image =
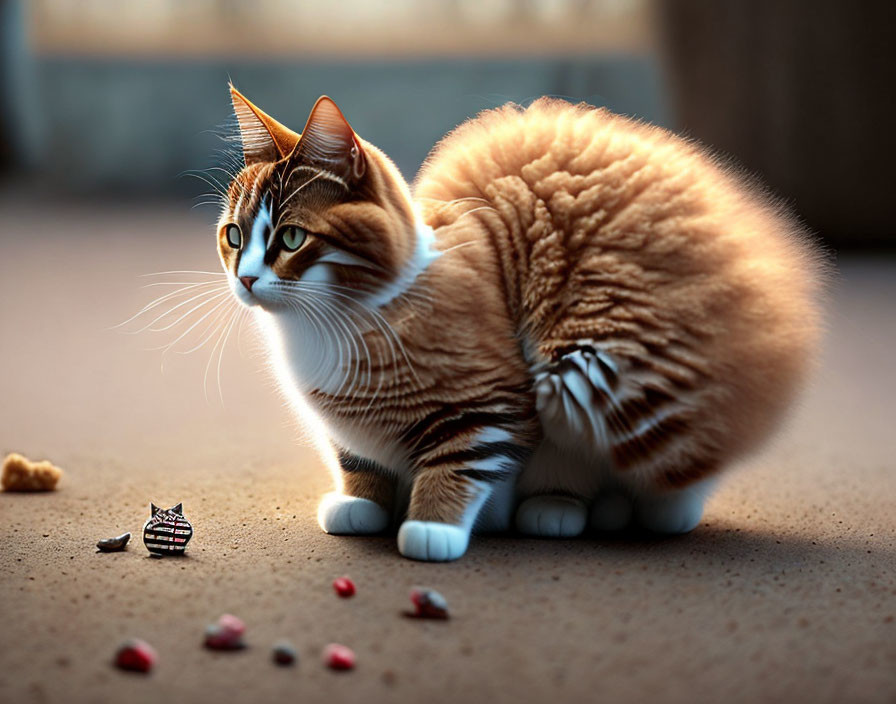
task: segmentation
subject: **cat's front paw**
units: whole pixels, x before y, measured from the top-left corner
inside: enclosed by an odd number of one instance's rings
[[[423,561],[449,561],[458,559],[465,553],[469,542],[469,531],[462,527],[443,523],[427,521],[407,520],[402,525],[398,533],[397,539],[399,552],[405,557]]]
[[[519,507],[516,516],[516,527],[522,533],[534,536],[564,538],[579,536],[584,530],[587,520],[587,511],[583,502],[571,497],[555,495],[541,495],[528,498]]]
[[[389,523],[389,513],[376,503],[367,499],[354,497],[334,492],[325,495],[318,508],[318,523],[326,533],[340,535],[355,535],[379,533],[387,528]]]

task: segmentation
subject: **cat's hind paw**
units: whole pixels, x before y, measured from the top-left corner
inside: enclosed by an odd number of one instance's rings
[[[357,535],[378,533],[386,529],[389,523],[389,515],[387,511],[376,503],[367,499],[354,497],[334,492],[325,495],[318,507],[317,517],[320,526],[326,533],[338,535]]]
[[[449,561],[458,559],[465,553],[469,542],[469,531],[462,527],[438,522],[406,520],[399,530],[397,539],[399,552],[405,557],[423,561]]]
[[[516,528],[524,534],[543,537],[567,538],[578,536],[584,531],[587,520],[587,511],[583,502],[571,497],[555,495],[542,495],[528,498],[518,508],[516,516]]]
[[[705,496],[696,492],[689,492],[685,490],[656,496],[639,498],[636,507],[636,517],[641,526],[653,532],[667,534],[683,534],[691,531],[699,524],[703,514]]]
[[[604,491],[596,498],[591,510],[591,525],[595,530],[611,532],[624,530],[631,522],[633,511],[632,500],[623,493],[616,491]]]

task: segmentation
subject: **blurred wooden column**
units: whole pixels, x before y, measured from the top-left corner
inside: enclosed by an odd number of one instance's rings
[[[721,151],[735,156],[748,170],[758,173],[777,193],[793,204],[808,224],[837,246],[896,244],[896,197],[896,125],[894,119],[896,72],[896,1],[887,0],[659,0],[657,9],[671,102],[679,129]]]

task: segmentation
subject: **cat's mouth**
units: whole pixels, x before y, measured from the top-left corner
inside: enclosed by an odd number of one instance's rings
[[[240,279],[247,277],[238,277],[230,276],[230,282],[232,294],[242,306],[252,309],[260,309],[271,312],[282,310],[288,307],[287,302],[280,291],[274,286],[262,281],[253,281],[249,285]]]

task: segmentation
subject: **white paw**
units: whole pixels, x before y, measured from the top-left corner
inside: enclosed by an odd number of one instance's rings
[[[562,496],[543,495],[529,498],[520,505],[516,515],[516,526],[519,531],[526,534],[544,537],[573,537],[581,534],[586,527],[587,511],[582,502],[574,498]]]
[[[631,499],[621,492],[611,491],[606,491],[599,494],[595,501],[591,510],[591,524],[594,529],[600,531],[620,531],[627,527],[631,520],[633,511]]]
[[[412,520],[406,520],[399,529],[397,540],[399,552],[404,556],[413,559],[425,561],[449,561],[458,559],[465,553],[469,542],[469,531],[462,527],[443,523]]]
[[[321,528],[327,533],[340,535],[353,535],[377,533],[387,529],[389,522],[389,515],[387,511],[374,502],[367,499],[349,496],[334,492],[325,495],[318,507],[318,522]]]
[[[638,522],[645,528],[653,532],[669,534],[680,534],[690,532],[699,524],[703,514],[704,496],[700,494],[681,491],[667,494],[648,497],[642,497],[638,500],[636,511]]]

